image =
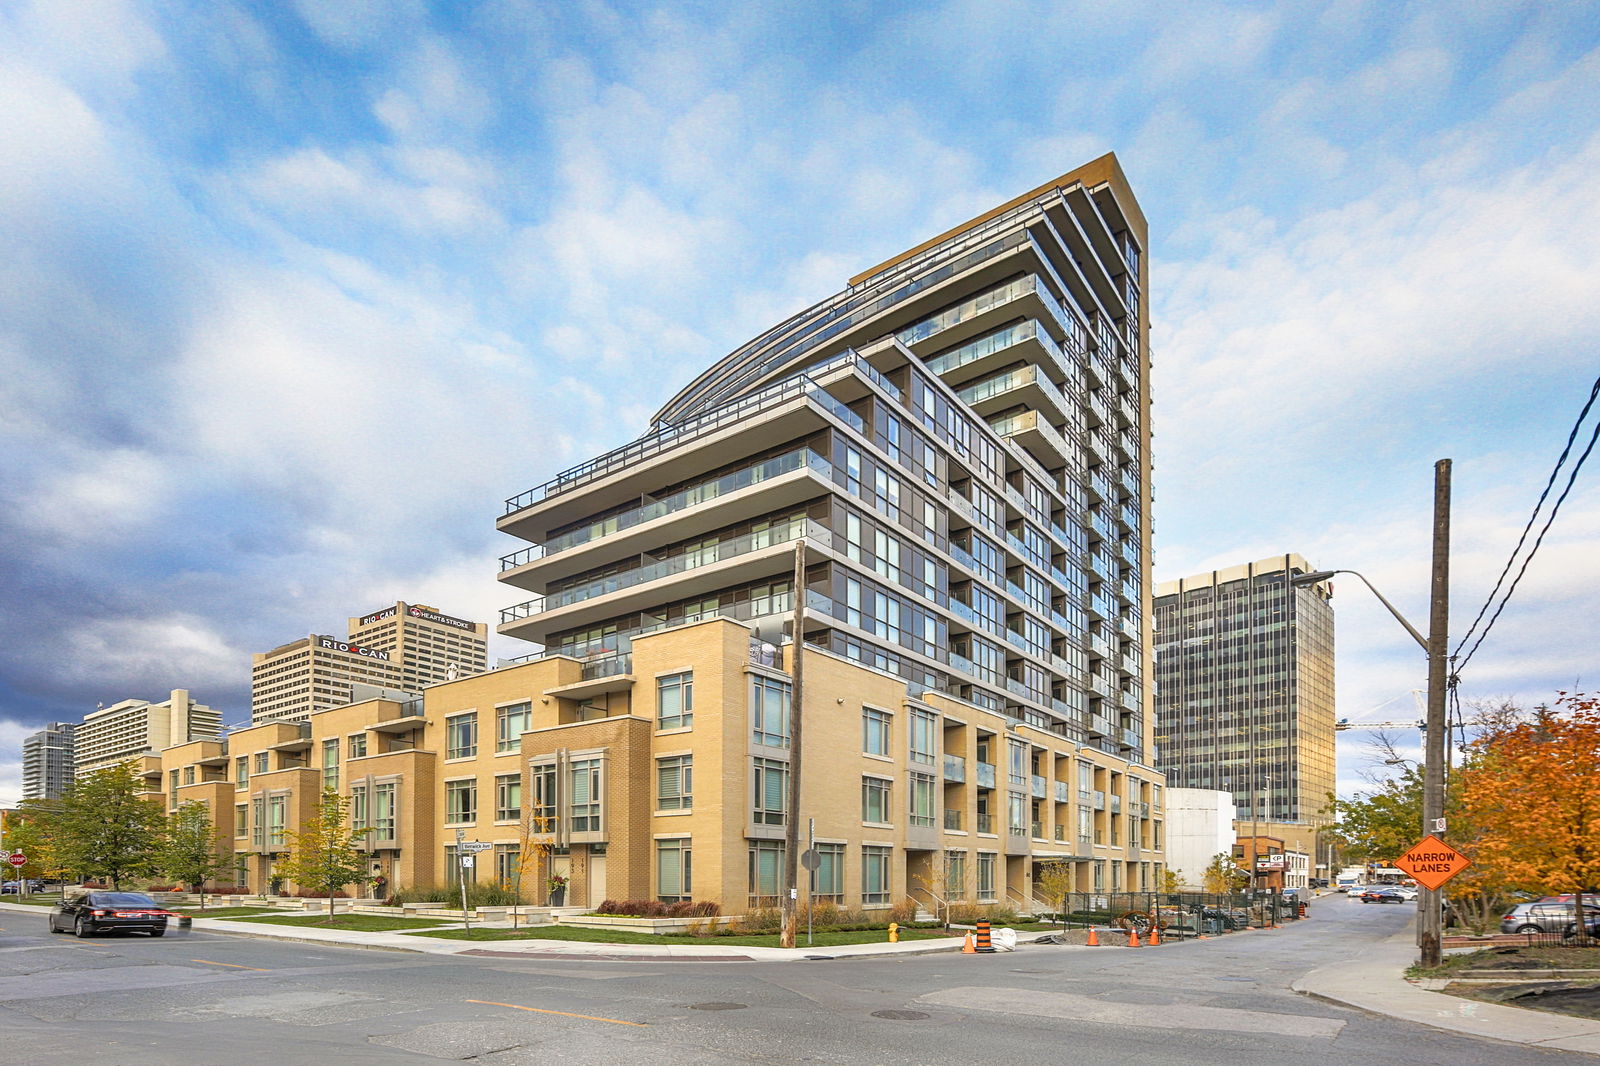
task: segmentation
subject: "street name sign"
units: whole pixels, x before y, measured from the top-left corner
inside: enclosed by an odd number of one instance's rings
[[[1433,835],[1429,835],[1408,850],[1394,862],[1395,866],[1411,876],[1428,889],[1436,890],[1472,863],[1468,858]]]
[[[486,842],[464,842],[458,846],[461,852],[470,854],[489,850],[493,848],[494,844]]]

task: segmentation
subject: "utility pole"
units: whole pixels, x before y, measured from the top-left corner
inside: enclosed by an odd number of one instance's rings
[[[785,823],[784,890],[781,902],[780,947],[791,948],[796,947],[798,889],[799,817],[801,789],[802,749],[802,690],[804,602],[805,590],[805,539],[796,541],[794,561],[792,638],[790,671],[791,679],[789,792]]]
[[[1448,637],[1451,459],[1441,459],[1435,465],[1434,510],[1429,634],[1427,639],[1428,669],[1422,835],[1442,835],[1444,812],[1445,752]],[[1442,927],[1441,892],[1424,888],[1418,893],[1420,962],[1423,967],[1434,967],[1440,964]]]

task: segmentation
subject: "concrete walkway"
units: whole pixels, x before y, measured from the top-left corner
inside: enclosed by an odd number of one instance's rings
[[[1293,983],[1292,990],[1323,1000],[1456,1033],[1536,1046],[1600,1055],[1600,1022],[1460,998],[1424,988],[1405,979],[1403,973],[1417,958],[1414,931],[1410,928],[1373,946],[1358,959],[1312,970]]]

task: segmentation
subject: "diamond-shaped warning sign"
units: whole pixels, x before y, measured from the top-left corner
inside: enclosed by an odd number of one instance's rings
[[[1435,836],[1430,835],[1408,850],[1394,862],[1395,866],[1410,875],[1429,890],[1436,890],[1472,863],[1469,859]]]

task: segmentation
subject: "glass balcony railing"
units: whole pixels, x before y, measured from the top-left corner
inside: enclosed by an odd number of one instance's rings
[[[976,817],[976,829],[978,833],[983,833],[992,834],[994,831],[994,823],[992,813],[979,812]]]
[[[978,787],[992,789],[996,787],[996,766],[991,763],[977,762],[976,767],[976,782]]]
[[[945,808],[943,820],[944,829],[948,831],[962,831],[962,816],[963,812],[959,809]]]
[[[943,777],[946,782],[962,783],[966,781],[966,761],[964,757],[945,753],[943,757]]]
[[[1034,799],[1045,799],[1048,795],[1046,778],[1041,775],[1030,775],[1031,794]]]

